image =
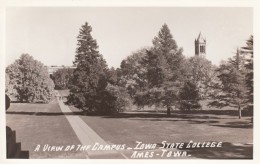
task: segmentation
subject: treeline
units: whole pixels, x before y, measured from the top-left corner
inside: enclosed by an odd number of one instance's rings
[[[238,49],[236,55],[228,60],[223,62],[218,66],[213,65],[210,61],[203,57],[195,56],[188,58],[183,55],[183,49],[178,46],[166,24],[163,25],[152,41],[152,46],[140,49],[129,56],[121,62],[120,68],[108,68],[106,61],[100,53],[98,49],[98,44],[91,34],[92,30],[91,26],[86,22],[80,29],[77,39],[78,43],[74,63],[75,69],[63,69],[59,70],[53,74],[56,89],[69,89],[68,103],[84,111],[88,114],[92,113],[101,114],[111,114],[123,111],[134,104],[141,108],[145,106],[155,106],[165,108],[169,116],[173,108],[183,110],[196,110],[201,109],[200,100],[210,100],[208,105],[221,108],[227,106],[237,107],[238,111],[238,116],[241,117],[241,110],[246,109],[252,110],[253,106],[253,35],[248,39],[245,46]],[[34,60],[28,55],[22,55],[20,59],[13,64],[7,67],[6,71],[7,91],[11,91],[19,100],[32,102],[40,100],[45,102],[49,101],[54,87],[52,82],[49,78],[45,67],[39,62]]]
[[[167,25],[165,23],[152,41],[153,47],[142,48],[131,55],[121,62],[120,68],[115,69],[113,68],[109,69],[105,61],[99,52],[96,40],[92,38],[91,34],[92,28],[86,23],[81,28],[78,37],[78,46],[75,58],[74,64],[76,68],[73,73],[70,88],[69,103],[89,113],[95,112],[108,114],[125,110],[128,105],[132,103],[140,107],[151,106],[163,107],[167,110],[167,115],[171,115],[171,108],[186,110],[201,109],[200,100],[208,99],[212,101],[207,105],[218,107],[230,106],[237,107],[239,117],[241,117],[241,109],[252,108],[253,100],[253,36],[248,39],[246,46],[242,48],[234,58],[222,63],[219,67],[213,65],[210,61],[203,57],[197,56],[187,58],[183,55],[182,50],[174,39]]]

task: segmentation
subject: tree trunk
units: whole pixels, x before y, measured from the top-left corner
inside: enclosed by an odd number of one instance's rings
[[[169,106],[167,106],[167,115],[168,117],[171,116],[171,107]]]
[[[239,104],[238,109],[238,116],[240,120],[241,118],[241,108]]]

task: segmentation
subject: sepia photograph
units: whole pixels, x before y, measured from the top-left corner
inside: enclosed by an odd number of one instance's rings
[[[11,6],[5,8],[5,57],[4,66],[5,105],[6,159],[127,159],[132,160],[141,159],[152,160],[156,159],[179,160],[205,159],[203,160],[222,159],[229,160],[236,159],[251,160],[255,159],[253,134],[254,126],[254,40],[254,9],[250,7],[212,7],[200,6],[190,7],[158,6],[147,7],[123,6],[96,7],[80,6]]]

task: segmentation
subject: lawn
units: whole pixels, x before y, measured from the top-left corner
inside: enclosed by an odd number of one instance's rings
[[[43,151],[35,152],[34,150],[38,144],[43,145],[47,144],[57,146],[62,145],[81,144],[64,115],[61,112],[56,100],[55,100],[47,104],[39,104],[17,103],[11,103],[10,107],[6,113],[6,120],[7,124],[11,129],[16,131],[16,136],[17,142],[21,142],[23,151],[29,151],[30,158],[85,158],[84,154],[80,154],[80,152],[64,152],[66,151],[57,152]]]
[[[81,116],[82,119],[108,143],[121,144],[127,144],[127,146],[132,147],[136,146],[136,141],[140,141],[146,143],[155,143],[160,144],[163,140],[171,143],[176,142],[184,142],[186,143],[192,140],[196,142],[215,141],[224,142],[224,147],[219,148],[217,152],[211,149],[207,149],[207,151],[199,149],[192,152],[194,156],[206,158],[252,158],[253,129],[253,126],[251,122],[251,117],[243,117],[242,119],[238,119],[236,115],[236,111],[232,110],[223,111],[223,112],[212,110],[204,110],[200,112],[189,114],[181,113],[177,111],[173,112],[171,117],[166,117],[166,113],[138,111],[134,112],[126,112],[113,116]],[[74,107],[70,107],[72,111],[79,111]]]
[[[224,142],[223,147],[216,149],[211,148],[203,149],[193,149],[191,153],[193,157],[202,158],[252,158],[253,138],[253,127],[250,116],[243,117],[241,120],[236,117],[237,111],[231,108],[228,108],[224,110],[210,109],[203,110],[191,113],[184,113],[177,111],[173,111],[171,117],[166,117],[166,113],[160,111],[158,112],[147,109],[145,110],[135,110],[109,116],[88,116],[80,115],[80,118],[84,121],[100,136],[108,143],[119,144],[125,144],[129,147],[136,147],[136,141],[140,141],[146,143],[155,143],[159,145],[162,141],[166,141],[170,143],[183,142],[187,143],[191,140],[196,142],[215,141]],[[64,152],[66,151],[54,152],[43,151],[35,152],[34,150],[38,144],[42,145],[47,144],[56,146],[63,145],[81,144],[59,107],[56,100],[54,100],[48,104],[11,103],[9,110],[6,113],[7,126],[16,131],[17,142],[21,142],[23,151],[29,150],[30,158],[85,158],[85,152],[74,151]],[[80,114],[79,110],[74,107],[70,106],[70,110],[74,111],[70,114]]]

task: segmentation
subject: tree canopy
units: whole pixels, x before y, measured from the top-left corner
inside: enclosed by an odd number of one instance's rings
[[[195,56],[190,58],[189,58],[187,63],[188,67],[187,66],[186,70],[191,78],[189,80],[193,81],[197,88],[199,92],[199,96],[201,99],[205,99],[208,98],[211,92],[211,86],[217,79],[215,69],[217,68],[211,62],[204,57],[199,56]]]
[[[142,90],[138,92],[135,97],[135,103],[140,106],[147,105],[151,105],[162,106],[166,107],[167,111],[167,115],[171,115],[170,111],[173,105],[176,105],[178,102],[178,97],[179,91],[181,87],[181,82],[184,77],[183,70],[182,62],[184,61],[184,57],[182,54],[182,48],[178,48],[176,41],[174,40],[169,28],[165,23],[160,30],[158,34],[153,40],[153,47],[149,50],[146,51],[146,54],[140,62],[145,69],[145,76],[147,83],[146,87]]]
[[[7,88],[7,93],[12,97],[16,97],[19,101],[32,102],[38,102],[40,101],[46,103],[50,101],[53,95],[54,87],[53,81],[50,78],[48,72],[47,67],[42,64],[42,63],[38,61],[33,59],[33,57],[28,54],[22,54],[19,59],[16,60],[13,64],[9,65],[6,69],[6,73],[9,78],[6,79],[8,87]]]
[[[227,61],[222,63],[217,70],[217,76],[220,81],[216,82],[213,88],[215,92],[212,95],[213,101],[208,104],[210,106],[215,106],[221,108],[227,106],[232,106],[238,108],[238,117],[241,118],[241,111],[249,106],[252,106],[253,100],[253,57],[253,37],[249,37],[251,38],[247,41],[247,46],[242,48],[242,50],[237,49],[236,55],[231,58]]]
[[[71,81],[74,69],[70,68],[61,68],[63,69],[59,69],[53,73],[53,80],[55,85],[55,89],[68,89],[70,84],[70,80]]]
[[[201,104],[200,106],[199,101],[200,100],[199,91],[197,85],[193,82],[195,81],[186,81],[184,84],[184,85],[179,94],[180,104],[180,109],[183,110],[199,109],[201,108]]]
[[[246,69],[246,73],[245,77],[246,81],[246,85],[248,89],[247,92],[247,97],[248,109],[252,109],[253,107],[253,96],[254,82],[253,63],[253,36],[249,36],[251,37],[247,40],[246,45],[244,48],[243,46],[241,52],[244,56],[245,54],[245,65],[244,65]]]
[[[123,87],[127,88],[128,92],[132,98],[133,98],[135,94],[139,91],[144,89],[144,86],[145,88],[147,84],[146,75],[146,69],[141,62],[145,56],[147,52],[147,49],[151,49],[149,48],[141,48],[141,49],[134,52],[129,56],[121,62],[120,68],[118,71],[118,77],[119,79],[118,84]]]

